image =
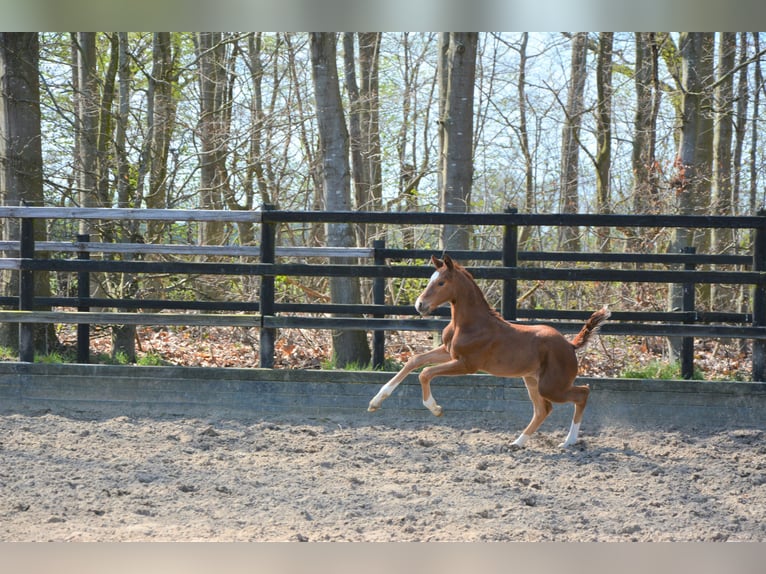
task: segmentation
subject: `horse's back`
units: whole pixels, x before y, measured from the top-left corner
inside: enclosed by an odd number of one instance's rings
[[[557,372],[557,376],[567,377],[575,376],[578,368],[576,355],[570,342],[556,328],[546,325],[528,325],[507,323],[509,329],[504,329],[505,335],[501,348],[494,352],[499,355],[496,370],[505,372],[504,376],[522,376],[533,375],[537,377],[541,376],[546,372]]]

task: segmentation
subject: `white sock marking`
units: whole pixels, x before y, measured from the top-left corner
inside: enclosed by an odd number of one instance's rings
[[[567,447],[573,445],[577,441],[579,433],[580,425],[579,423],[574,423],[574,421],[571,425],[569,432],[564,442],[559,446],[563,447]]]
[[[529,441],[530,435],[522,434],[521,434],[512,444],[519,447],[524,447],[527,443]]]

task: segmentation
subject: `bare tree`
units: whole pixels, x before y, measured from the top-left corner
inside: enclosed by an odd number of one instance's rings
[[[350,171],[348,158],[349,144],[337,73],[336,54],[336,35],[332,33],[310,33],[312,71],[315,88],[317,120],[320,141],[323,172],[323,187],[326,209],[330,211],[348,211],[351,207]],[[341,368],[349,364],[368,365],[371,357],[365,331],[334,331],[333,336],[334,358],[337,366]],[[359,279],[348,277],[330,277],[331,298],[334,303],[357,304],[361,301]],[[336,247],[351,247],[355,245],[354,233],[350,223],[327,224],[327,244]],[[341,262],[354,265],[354,260],[350,259]]]
[[[380,54],[381,33],[360,33],[356,35],[359,41],[359,57],[356,58],[354,33],[343,33],[345,83],[349,101],[349,121],[350,143],[356,209],[367,211],[376,211],[382,208],[382,191],[381,150],[379,120],[378,73]],[[375,228],[372,224],[358,227],[359,245],[369,245],[369,238],[375,236]],[[356,65],[358,60],[361,83],[357,82]]]
[[[4,205],[43,205],[43,165],[41,143],[41,119],[39,73],[39,38],[37,33],[0,33],[0,199]],[[34,329],[34,343],[36,352],[47,353],[57,341],[52,325],[42,325]],[[18,273],[5,271],[0,277],[0,293],[6,296],[17,296],[19,287]],[[0,327],[0,344],[12,348],[18,348],[18,324],[2,323]],[[49,273],[37,272],[35,276],[35,296],[50,297]],[[7,219],[3,223],[0,233],[2,240],[19,240],[19,228],[17,222]],[[46,230],[42,225],[35,228],[35,241],[46,240]]]
[[[200,108],[199,124],[200,154],[200,207],[206,209],[222,209],[224,204],[224,188],[228,182],[226,162],[228,153],[229,117],[230,102],[228,98],[226,60],[226,45],[221,32],[201,32],[196,35],[197,55],[199,64]],[[223,241],[224,227],[223,222],[206,222],[200,225],[200,244],[220,245]]]
[[[401,80],[403,85],[401,105],[402,122],[397,134],[397,148],[399,163],[398,194],[394,202],[401,205],[404,211],[414,212],[419,209],[418,189],[423,178],[432,170],[431,161],[431,149],[429,132],[432,102],[435,95],[438,78],[432,75],[421,83],[422,70],[426,66],[436,35],[430,34],[418,39],[415,34],[403,33],[401,43],[403,66]],[[404,248],[415,248],[415,235],[413,227],[404,227],[402,231]],[[428,86],[428,94],[424,103],[420,98],[420,85]]]
[[[442,175],[440,206],[442,211],[462,213],[470,212],[473,177],[473,109],[478,33],[451,33],[442,34],[440,38],[440,64],[439,68],[440,88],[440,168]],[[442,231],[442,247],[449,250],[464,250],[470,247],[470,229],[466,226],[444,225]]]
[[[98,155],[97,151],[99,106],[98,105],[98,79],[96,71],[96,34],[92,32],[81,32],[76,34],[76,44],[75,48],[76,60],[74,64],[76,68],[78,90],[76,94],[77,123],[78,129],[76,134],[77,142],[76,172],[77,174],[79,203],[81,207],[98,207],[97,181]],[[83,219],[80,224],[80,233],[90,233],[89,222]]]
[[[532,214],[535,210],[535,194],[534,169],[532,153],[530,148],[529,133],[527,122],[526,72],[528,60],[527,49],[529,36],[529,32],[523,32],[521,38],[519,53],[519,66],[517,83],[519,123],[517,132],[519,137],[524,164],[525,184],[524,203],[523,212]],[[524,248],[529,248],[532,227],[526,226],[521,229],[519,243]]]
[[[323,185],[322,160],[314,150],[311,143],[315,137],[310,129],[307,121],[301,121],[298,127],[302,147],[305,159],[304,163],[308,169],[308,177],[314,189],[321,190]],[[298,67],[298,46],[294,45],[291,34],[285,34],[284,39],[287,47],[289,71],[294,92],[294,106],[300,118],[306,118],[305,107],[306,109],[305,99],[302,89],[301,76]],[[320,245],[325,243],[325,227],[320,224],[311,225],[310,245]],[[311,206],[313,210],[320,210],[324,208],[324,197],[322,193],[316,192],[311,199]]]
[[[173,93],[177,77],[172,33],[166,32],[153,33],[152,46],[152,69],[148,77],[147,118],[148,127],[144,155],[142,159],[143,169],[148,172],[149,185],[148,192],[141,194],[147,208],[167,208],[167,185],[169,149],[176,117],[176,109],[177,103]],[[149,241],[159,242],[166,225],[161,222],[149,222],[147,234]],[[143,177],[139,173],[139,185],[143,191]]]
[[[705,148],[708,140],[712,143],[711,134],[706,133],[707,122],[705,115],[710,109],[705,109],[705,92],[712,79],[706,75],[707,68],[704,61],[710,56],[708,51],[712,33],[681,33],[679,48],[681,56],[682,120],[676,165],[676,171],[672,184],[678,202],[677,207],[679,213],[686,215],[698,214],[707,206],[704,199],[710,183],[709,178],[712,156]],[[678,253],[694,244],[691,230],[683,228],[675,228],[671,245],[671,252]],[[670,309],[681,309],[683,304],[683,286],[674,284],[670,290]],[[670,338],[671,354],[678,357],[681,342],[679,338]]]
[[[713,150],[714,154],[713,167],[711,212],[717,215],[733,215],[732,192],[732,150],[734,111],[733,74],[736,57],[736,33],[720,33],[719,39],[717,80],[713,98],[715,117]],[[718,253],[722,253],[731,248],[732,236],[731,230],[716,229],[713,233],[713,248]]]
[[[611,168],[612,136],[612,55],[614,39],[614,32],[604,32],[599,35],[597,62],[597,133],[596,172],[597,212],[602,213],[611,213],[611,195],[610,190]]]
[[[128,34],[124,32],[116,33],[118,45],[118,61],[117,65],[118,85],[118,112],[116,117],[114,149],[115,149],[117,206],[121,208],[132,207],[133,191],[130,179],[130,169],[126,146],[126,142],[130,109],[130,92],[131,70],[128,43]],[[122,354],[129,363],[136,362],[136,325],[115,325],[112,329],[112,357]],[[115,278],[114,290],[118,298],[131,299],[136,297],[138,290],[137,278],[133,274],[123,273]],[[120,242],[135,242],[137,238],[137,228],[134,222],[121,222],[117,236]],[[124,259],[132,259],[131,254],[125,254]]]
[[[757,205],[758,177],[758,165],[757,158],[759,139],[758,119],[760,107],[760,96],[764,83],[760,58],[756,58],[755,63],[754,77],[756,89],[753,92],[753,98],[751,128],[751,142],[749,156],[749,173],[750,177],[749,194],[749,212],[752,216],[756,213]],[[760,54],[760,34],[757,32],[753,32],[754,52]]]
[[[561,160],[561,174],[560,185],[563,213],[577,213],[579,209],[579,170],[580,130],[582,122],[584,89],[587,75],[586,60],[588,45],[588,35],[584,32],[579,32],[572,35],[571,46],[571,63],[569,85],[562,137]],[[559,241],[561,249],[576,251],[580,250],[580,242],[579,231],[574,227],[561,227]]]
[[[748,57],[748,32],[740,32],[739,37],[739,53],[738,64],[739,68],[736,93],[735,128],[735,143],[732,162],[733,173],[732,192],[732,201],[734,213],[739,215],[742,211],[740,204],[743,167],[743,151],[747,128],[747,113],[749,97],[748,82],[748,68],[746,64]]]
[[[636,96],[636,108],[633,125],[632,165],[633,177],[633,208],[635,213],[657,213],[660,208],[659,203],[656,164],[656,125],[661,95],[658,77],[659,49],[655,33],[640,32],[635,34],[636,56],[634,80]]]
[[[712,106],[709,87],[712,83],[712,33],[682,33],[679,44],[682,60],[682,122],[679,139],[676,172],[673,183],[678,201],[677,209],[680,214],[690,214],[701,213],[709,208],[710,177],[712,170]],[[684,230],[679,230],[680,247],[691,245],[689,233]]]

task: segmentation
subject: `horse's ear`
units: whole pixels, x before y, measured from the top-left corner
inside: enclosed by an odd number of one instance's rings
[[[444,263],[450,271],[454,269],[454,263],[450,256],[446,254],[444,256]]]
[[[432,263],[436,269],[443,267],[445,262],[434,255],[432,255],[431,260]]]

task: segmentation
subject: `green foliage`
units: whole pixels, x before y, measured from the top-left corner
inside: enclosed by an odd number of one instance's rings
[[[653,360],[643,365],[627,366],[619,376],[620,378],[643,379],[672,380],[681,378],[681,370],[680,363],[657,360]],[[699,368],[694,367],[693,379],[698,380],[704,380],[704,374]]]
[[[167,364],[161,356],[152,352],[150,352],[145,354],[137,359],[137,365],[142,366],[163,366]]]
[[[10,348],[6,347],[0,347],[0,361],[16,361],[18,357],[16,351]]]
[[[115,357],[110,357],[111,364],[122,365],[126,365],[131,364],[128,355],[123,351],[119,351],[113,356]]]
[[[348,371],[372,371],[374,370],[371,363],[364,365],[354,362],[352,362],[344,366],[341,370]],[[392,359],[386,358],[380,371],[399,371],[402,367],[401,363]],[[334,354],[331,358],[321,361],[320,365],[322,370],[335,370],[338,368],[335,356]]]

